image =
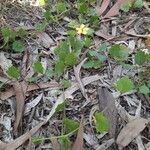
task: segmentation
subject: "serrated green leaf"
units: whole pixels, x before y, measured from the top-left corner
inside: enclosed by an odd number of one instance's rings
[[[100,112],[96,112],[95,114],[96,124],[96,131],[101,133],[105,132],[109,132],[108,131],[110,127],[109,123],[107,119],[104,115],[104,114]]]
[[[19,79],[20,77],[20,72],[15,66],[11,66],[11,68],[10,66],[6,72],[9,76],[15,78],[15,79]]]
[[[132,6],[131,0],[128,0],[125,4],[121,5],[121,8],[120,9],[125,12],[128,12]]]
[[[134,7],[137,8],[142,8],[143,6],[143,0],[135,0]]]
[[[55,74],[54,70],[52,69],[47,69],[46,71],[46,75],[48,78],[52,78]]]
[[[64,118],[64,123],[63,121],[65,132],[66,134],[73,131],[79,127],[79,123],[78,122],[73,120],[74,119]]]
[[[61,13],[67,10],[66,3],[64,2],[58,2],[57,5],[57,12],[60,13]]]
[[[55,71],[54,69],[55,74],[59,76],[62,75],[63,71],[64,73],[65,65],[63,61],[58,61],[55,66]]]
[[[71,148],[71,142],[69,138],[69,137],[64,136],[64,137],[59,138],[58,140],[61,145],[64,146],[65,150],[70,150]]]
[[[142,51],[138,51],[135,56],[135,63],[139,65],[143,65],[147,59],[146,58],[146,54]]]
[[[85,14],[88,10],[88,4],[83,2],[82,3],[78,3],[78,7],[79,11],[81,14]]]
[[[65,61],[65,65],[70,66],[72,66],[76,64],[77,62],[77,58],[74,53],[68,53],[66,56]]]
[[[109,45],[109,44],[105,42],[106,43],[101,44],[98,50],[98,52],[102,52],[107,50],[107,48]]]
[[[5,42],[8,42],[8,40],[15,40],[16,34],[16,32],[11,29],[7,27],[6,28],[2,28],[1,30],[2,34],[3,37]]]
[[[89,47],[93,44],[93,40],[91,38],[87,37],[85,37],[84,42],[84,46]]]
[[[44,70],[44,69],[41,62],[39,61],[35,61],[33,65],[33,68],[34,72],[43,74]]]
[[[128,60],[127,59],[129,54],[128,49],[128,48],[122,45],[116,44],[112,46],[109,52],[111,57],[117,60],[118,61]]]
[[[143,85],[139,87],[139,92],[146,95],[150,93],[150,88],[148,86],[144,85]]]
[[[122,93],[128,92],[132,90],[133,90],[134,86],[134,85],[131,79],[130,80],[128,76],[125,76],[123,77],[116,82],[115,85],[116,89]]]
[[[21,53],[25,50],[25,48],[24,44],[20,41],[14,41],[12,45],[12,49],[16,52]]]
[[[94,62],[94,60],[90,60],[86,62],[82,65],[83,68],[88,69],[93,68],[95,60]]]

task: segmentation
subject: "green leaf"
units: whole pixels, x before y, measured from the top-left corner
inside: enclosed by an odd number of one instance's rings
[[[85,37],[84,42],[84,46],[88,47],[88,48],[93,44],[93,40],[91,38],[87,37]]]
[[[12,45],[12,49],[16,52],[21,53],[25,50],[25,48],[24,44],[20,41],[14,41]]]
[[[66,53],[65,64],[65,65],[70,66],[72,66],[76,64],[77,62],[77,58],[74,53],[68,53],[67,55]]]
[[[135,56],[135,63],[139,65],[143,65],[147,59],[146,58],[146,54],[142,51],[138,51]]]
[[[83,68],[88,69],[95,67],[94,66],[95,61],[94,60],[90,60],[86,62],[82,65]]]
[[[57,5],[57,12],[60,13],[61,13],[67,10],[66,5],[66,3],[64,2],[58,2]]]
[[[118,61],[128,60],[127,59],[129,54],[128,51],[127,47],[126,47],[122,45],[116,44],[112,46],[109,53],[110,53],[110,56]]]
[[[41,62],[39,61],[35,61],[33,65],[33,68],[34,72],[43,74],[44,70],[44,69]]]
[[[134,85],[131,79],[130,80],[128,76],[125,76],[123,77],[116,82],[115,85],[116,89],[122,93],[128,92],[132,90],[133,90],[134,86]]]
[[[120,9],[125,12],[128,12],[132,6],[131,0],[128,0],[127,3],[126,3],[120,6],[122,7]]]
[[[68,27],[75,29],[81,25],[75,20],[72,20],[72,21],[68,23]]]
[[[48,11],[48,10],[44,12],[44,16],[47,22],[52,21],[50,20],[54,21],[55,19],[56,18],[52,15],[51,11]]]
[[[35,25],[36,30],[40,32],[44,32],[48,24],[47,21],[44,21],[44,22],[36,24],[36,27]]]
[[[95,31],[93,29],[89,28],[87,31],[87,34],[85,35],[93,35]]]
[[[87,12],[88,8],[88,4],[83,2],[84,3],[79,3],[78,6],[79,12],[83,14],[85,14]]]
[[[8,42],[10,40],[15,40],[16,36],[16,32],[11,29],[7,27],[6,28],[2,28],[1,30],[2,34],[3,37],[5,42]]]
[[[9,76],[14,78],[18,80],[20,77],[20,72],[15,66],[11,66],[11,68],[10,66],[6,72]]]
[[[61,83],[64,89],[65,88],[69,88],[71,85],[71,84],[70,80],[62,80]]]
[[[65,132],[66,134],[71,132],[78,128],[79,127],[79,123],[73,120],[74,119],[64,118],[64,123],[63,121]]]
[[[107,48],[109,45],[109,44],[105,42],[106,43],[102,43],[99,48],[98,50],[99,52],[103,52],[107,50]]]
[[[143,6],[143,0],[136,0],[134,4],[134,7],[137,8],[142,8]]]
[[[49,79],[53,77],[55,74],[54,70],[52,69],[47,69],[46,71],[46,75]]]
[[[65,65],[63,61],[58,61],[55,66],[55,71],[54,69],[55,74],[59,76],[62,75],[63,71],[64,73]]]
[[[108,131],[110,127],[109,123],[107,119],[104,115],[104,114],[100,112],[96,112],[95,114],[96,124],[96,131],[101,133],[105,132],[109,132]]]
[[[46,5],[45,0],[38,0],[39,4],[39,6],[45,6]]]
[[[64,101],[64,102],[58,105],[56,109],[56,112],[59,112],[64,110],[69,104],[69,102],[68,101]]]
[[[69,138],[70,137],[63,136],[65,137],[62,137],[58,139],[59,143],[65,147],[65,150],[70,150],[71,148],[71,142]]]
[[[143,85],[139,87],[139,92],[146,95],[150,93],[150,88],[148,86],[144,85]]]

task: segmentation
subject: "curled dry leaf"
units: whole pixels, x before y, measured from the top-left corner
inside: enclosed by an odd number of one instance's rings
[[[137,118],[131,121],[122,129],[117,138],[117,141],[116,141],[118,145],[124,147],[128,145],[132,140],[138,136],[141,131],[143,131],[145,127],[146,127],[149,122],[149,120],[142,118]]]

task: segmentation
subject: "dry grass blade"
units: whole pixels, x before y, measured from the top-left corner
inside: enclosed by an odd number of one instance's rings
[[[86,99],[87,103],[90,101],[87,95],[83,84],[80,78],[80,70],[82,66],[87,59],[86,57],[78,66],[74,67],[74,73],[77,81],[80,89],[83,95]]]
[[[84,131],[83,126],[83,115],[80,122],[80,124],[78,132],[77,137],[73,146],[73,150],[83,150],[83,143],[84,145],[83,140],[83,135]]]
[[[13,86],[14,87],[14,91],[16,96],[16,117],[14,127],[14,131],[16,132],[20,123],[21,123],[21,121],[23,113],[25,101],[25,88],[23,88],[21,84],[17,81],[16,81]]]
[[[140,132],[144,130],[144,129],[147,125],[149,122],[149,120],[142,118],[137,118],[135,119],[130,122],[122,129],[117,138],[117,141],[116,141],[118,145],[124,147],[128,145],[134,138],[138,136]]]
[[[104,87],[98,89],[99,103],[99,108],[101,112],[102,110],[108,119],[111,125],[111,127],[109,131],[111,137],[115,137],[116,128],[117,120],[117,110],[115,104],[115,99],[114,99],[112,94],[109,92],[107,88],[102,88]]]

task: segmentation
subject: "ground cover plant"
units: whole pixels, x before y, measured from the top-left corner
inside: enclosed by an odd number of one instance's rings
[[[20,148],[29,149],[63,149],[67,150],[96,149],[111,150],[116,149],[139,149],[148,150],[150,147],[149,123],[150,97],[150,10],[148,1],[140,0],[102,0],[98,1],[94,0],[54,0],[18,1],[4,0],[0,5],[0,76],[0,148],[5,149],[16,149]]]

